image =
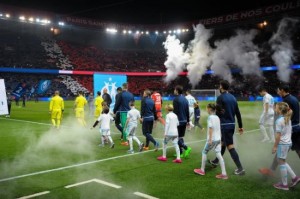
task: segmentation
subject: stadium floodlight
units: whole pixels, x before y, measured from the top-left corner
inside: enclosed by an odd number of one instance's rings
[[[167,34],[167,31],[163,31],[164,34]]]
[[[141,31],[136,31],[136,34],[139,34],[140,32]]]
[[[149,33],[149,31],[146,31],[147,36]]]
[[[0,13],[0,17],[4,16],[2,15],[4,14]]]
[[[127,30],[123,30],[123,34],[127,34]]]
[[[191,93],[197,100],[202,101],[216,101],[217,97],[220,95],[220,91],[217,89],[193,89],[192,88]]]
[[[21,16],[18,18],[22,21],[25,21],[26,20],[25,16]]]
[[[160,33],[157,31],[155,31],[155,34],[158,35]]]
[[[113,34],[118,32],[117,29],[113,28],[108,28],[106,30],[108,33],[112,33]]]
[[[129,29],[128,34],[131,34],[133,32],[130,30]]]
[[[6,14],[5,16],[6,18],[10,18],[10,14]]]
[[[59,27],[60,26],[64,26],[65,24],[66,23],[59,21],[61,22],[58,22]]]
[[[32,18],[31,16],[28,20],[31,22],[35,21],[34,20],[33,16]]]

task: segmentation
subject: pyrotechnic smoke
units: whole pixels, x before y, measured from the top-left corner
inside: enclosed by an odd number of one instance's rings
[[[270,44],[273,51],[272,58],[278,68],[278,70],[277,74],[280,80],[285,82],[289,82],[290,80],[290,76],[292,73],[292,69],[289,67],[292,65],[294,58],[294,53],[295,53],[291,39],[291,36],[296,24],[297,24],[298,20],[297,19],[287,18],[283,18],[279,23],[278,25],[277,32],[273,35],[269,41],[269,45]]]
[[[184,44],[179,41],[174,35],[172,36],[169,35],[166,40],[163,44],[167,52],[166,52],[168,57],[164,64],[165,65],[167,69],[166,73],[167,73],[165,80],[168,83],[176,78],[179,74],[181,72],[185,69],[185,66],[189,58],[189,55],[184,52]]]
[[[241,70],[244,75],[251,74],[255,74],[261,76],[262,74],[260,70],[260,61],[258,55],[259,55],[258,48],[253,42],[253,40],[257,33],[257,31],[253,30],[248,31],[238,30],[235,35],[229,39],[225,39],[220,41],[215,42],[216,49],[212,53],[212,64],[211,68],[215,73],[217,75],[231,82],[232,82],[231,67],[232,66],[236,67]]]
[[[211,48],[208,41],[212,35],[212,31],[205,28],[202,24],[198,24],[198,25],[194,27],[195,34],[195,38],[189,44],[187,51],[190,55],[190,60],[189,58],[187,68],[188,72],[188,76],[189,80],[193,87],[195,87],[201,80],[211,62],[210,54],[212,49]]]

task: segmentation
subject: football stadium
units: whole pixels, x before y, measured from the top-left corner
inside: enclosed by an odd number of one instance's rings
[[[81,7],[79,1],[74,1],[74,5],[55,1],[51,4],[35,1],[19,3],[12,1],[0,2],[0,185],[0,198],[7,199],[15,198],[116,199],[248,198],[300,198],[300,137],[299,122],[300,76],[300,0],[255,2],[243,5],[229,6],[204,14],[205,9],[214,9],[205,6],[196,14],[195,2],[185,5],[170,1],[145,1],[142,9],[141,2],[130,0],[97,3],[87,2]],[[185,10],[180,14],[170,12]],[[102,15],[93,14],[103,11]],[[122,17],[126,10],[130,12]]]

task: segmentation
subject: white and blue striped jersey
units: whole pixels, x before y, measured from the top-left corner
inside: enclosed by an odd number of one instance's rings
[[[263,112],[269,115],[273,115],[274,113],[274,100],[273,96],[272,96],[269,94],[267,92],[263,98]],[[265,107],[267,103],[268,105],[268,112],[266,112]]]
[[[189,94],[184,97],[187,99],[189,106],[190,107],[194,108],[194,103],[196,103],[196,100],[194,96],[193,98],[193,96]]]
[[[292,144],[291,140],[292,128],[291,124],[291,120],[289,120],[288,124],[285,124],[285,121],[283,116],[279,116],[277,120],[276,121],[275,126],[276,124],[275,130],[276,128],[276,133],[280,133],[281,135],[281,136],[279,144]]]
[[[220,141],[221,139],[221,131],[220,120],[218,116],[216,115],[209,115],[207,121],[207,142],[209,139],[209,130],[211,127],[213,131],[212,135],[212,139],[213,143],[215,141]]]
[[[165,135],[170,136],[178,136],[178,131],[177,126],[179,126],[179,121],[177,115],[173,112],[169,112],[166,116],[165,134]]]
[[[127,120],[128,118],[129,120],[128,126],[136,126],[138,125],[138,121],[141,116],[140,114],[140,110],[139,112],[136,108],[132,108],[129,112],[128,110],[127,116]]]

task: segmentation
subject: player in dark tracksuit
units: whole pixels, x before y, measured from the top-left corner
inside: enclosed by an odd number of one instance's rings
[[[143,134],[146,138],[146,140],[144,150],[148,150],[149,148],[149,143],[151,142],[154,144],[155,148],[156,152],[157,151],[159,146],[159,142],[154,139],[151,134],[152,134],[153,127],[154,121],[158,120],[157,119],[157,116],[154,102],[151,98],[151,91],[148,89],[146,89],[143,94],[143,98],[141,104],[141,114],[142,130]]]
[[[113,111],[115,115],[116,113],[116,119],[121,117],[122,114],[127,117],[127,113],[130,109],[129,102],[134,101],[134,97],[132,93],[128,91],[128,87],[127,83],[124,83],[122,86],[122,91],[118,97],[117,97],[115,105]],[[115,123],[117,128],[121,131],[122,135],[122,137],[126,142],[126,138],[124,138],[124,131],[123,126],[125,125],[126,119],[126,118],[122,120]],[[122,125],[120,125],[120,121],[121,123]],[[117,116],[120,115],[120,117]],[[122,124],[123,121],[124,124]]]
[[[183,87],[179,85],[177,85],[174,90],[174,94],[177,96],[173,99],[173,105],[174,109],[173,112],[177,115],[179,122],[179,126],[177,127],[178,131],[179,138],[178,143],[180,150],[181,157],[188,157],[189,153],[191,152],[191,148],[187,146],[184,142],[184,138],[186,129],[186,126],[189,125],[189,105],[187,100],[183,94]],[[184,155],[183,153],[183,148],[185,151]]]
[[[115,125],[117,128],[121,133],[121,139],[123,139],[123,135],[122,131],[123,131],[121,124],[120,126],[121,122],[120,118],[120,114],[119,110],[120,108],[119,104],[117,109],[116,104],[116,102],[120,100],[119,98],[121,97],[122,92],[122,88],[120,87],[117,88],[117,93],[115,97],[115,103],[114,107],[113,112],[115,115]]]
[[[244,170],[240,161],[239,156],[234,147],[233,138],[234,133],[235,129],[235,116],[237,119],[239,129],[239,133],[242,134],[243,132],[243,128],[241,116],[239,108],[237,102],[236,98],[231,94],[228,91],[230,85],[227,80],[222,80],[220,83],[220,89],[221,95],[217,99],[217,103],[218,109],[217,114],[220,119],[221,125],[221,131],[222,135],[221,139],[222,143],[221,151],[222,157],[225,152],[226,146],[230,153],[231,157],[238,168],[234,172],[235,175],[245,175],[245,170]],[[210,161],[211,164],[216,166],[218,164],[218,160],[216,157],[214,161]]]

